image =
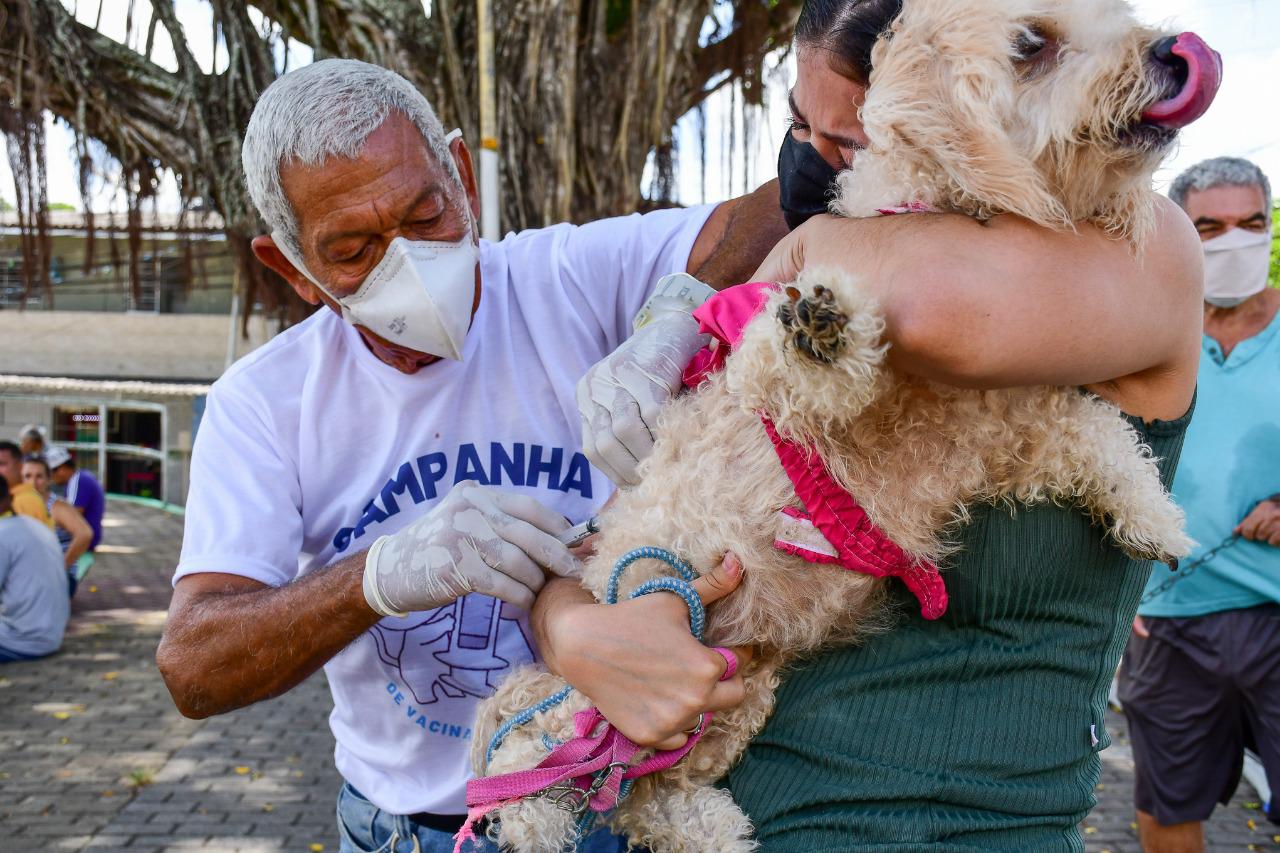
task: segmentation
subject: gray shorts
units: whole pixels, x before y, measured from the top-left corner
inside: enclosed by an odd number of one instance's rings
[[[1280,605],[1266,605],[1187,618],[1145,618],[1150,638],[1130,637],[1119,679],[1119,696],[1129,723],[1136,771],[1135,804],[1139,810],[1153,815],[1161,825],[1207,820],[1217,803],[1228,803],[1239,782],[1246,743],[1260,754],[1273,792],[1280,793]],[[1280,808],[1274,800],[1265,806],[1272,821],[1280,823]]]

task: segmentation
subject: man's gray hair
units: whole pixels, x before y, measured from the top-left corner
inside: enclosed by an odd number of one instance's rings
[[[1271,220],[1272,201],[1271,188],[1267,177],[1257,165],[1246,159],[1231,157],[1218,157],[1199,162],[1180,174],[1173,182],[1169,190],[1169,198],[1185,210],[1187,196],[1194,191],[1202,191],[1221,186],[1259,187],[1262,191],[1267,219]]]
[[[461,181],[446,143],[444,129],[427,99],[405,78],[385,68],[360,61],[345,59],[325,59],[284,74],[263,91],[255,106],[242,144],[242,163],[250,196],[270,228],[284,236],[292,250],[301,254],[296,214],[286,197],[280,178],[281,167],[291,162],[318,166],[332,157],[353,158],[393,110],[404,115],[419,129],[428,147],[454,181]]]

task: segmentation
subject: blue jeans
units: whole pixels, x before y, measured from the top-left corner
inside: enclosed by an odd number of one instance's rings
[[[370,802],[349,784],[343,784],[337,799],[337,821],[340,838],[339,853],[446,853],[453,853],[454,841],[449,833],[414,824],[406,817],[386,813]],[[587,837],[581,849],[584,853],[621,853],[626,850],[625,839],[611,835],[604,829],[599,829]],[[499,853],[500,848],[477,832],[477,842],[467,843],[463,853]]]

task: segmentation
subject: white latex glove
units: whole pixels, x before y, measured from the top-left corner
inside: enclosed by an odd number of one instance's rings
[[[689,304],[667,299],[671,306],[654,305],[652,320],[636,332],[615,351],[589,369],[577,385],[577,400],[583,423],[584,453],[593,464],[619,486],[637,484],[637,465],[653,450],[653,433],[661,407],[681,389],[684,370],[698,350],[709,343],[710,335],[701,334]]]
[[[363,582],[364,597],[373,610],[387,616],[403,616],[406,612],[433,609],[472,592],[487,594],[527,610],[533,606],[535,595],[546,579],[543,568],[562,576],[577,576],[580,565],[555,535],[571,527],[569,522],[531,497],[513,494],[469,481],[459,482],[430,513],[395,534],[378,538],[367,552]]]

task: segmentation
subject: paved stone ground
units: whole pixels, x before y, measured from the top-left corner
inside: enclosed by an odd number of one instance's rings
[[[76,850],[181,851],[336,851],[332,804],[340,780],[332,766],[333,743],[326,721],[330,700],[321,673],[279,699],[206,721],[186,721],[173,707],[152,661],[169,595],[168,577],[177,558],[182,521],[164,512],[115,501],[108,505],[106,544],[73,606],[73,621],[63,651],[50,659],[0,666],[0,853]],[[1114,745],[1105,753],[1098,807],[1084,825],[1088,853],[1136,853],[1138,849],[1131,805],[1132,763],[1123,717],[1110,716]],[[1209,849],[1216,851],[1273,850],[1280,846],[1245,785],[1229,807],[1218,809],[1208,828]]]
[[[330,699],[321,673],[282,698],[207,721],[188,721],[174,709],[153,662],[169,594],[168,578],[177,559],[182,519],[159,511],[115,501],[108,504],[104,545],[97,562],[74,601],[72,626],[62,652],[52,658],[0,666],[0,851],[126,850],[144,853],[163,850],[278,851],[337,850],[332,809],[339,779],[332,766],[333,740],[326,723]]]
[[[1106,722],[1114,743],[1103,754],[1103,771],[1097,790],[1098,806],[1083,824],[1087,851],[1093,853],[1141,853],[1132,805],[1133,763],[1125,717],[1110,711]],[[1280,826],[1272,825],[1261,812],[1256,792],[1243,780],[1230,804],[1218,807],[1206,828],[1206,848],[1211,851],[1280,851]]]

